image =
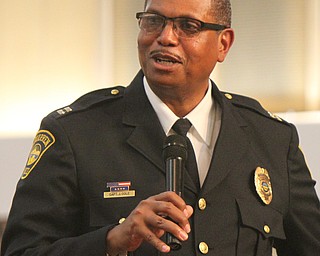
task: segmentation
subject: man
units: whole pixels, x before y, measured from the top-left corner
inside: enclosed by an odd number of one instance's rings
[[[220,92],[209,77],[217,62],[223,62],[233,42],[234,33],[231,27],[231,13],[229,0],[146,0],[145,11],[137,14],[141,30],[138,37],[139,58],[142,69],[128,88],[116,87],[87,94],[69,106],[54,112],[44,119],[37,135],[26,166],[16,192],[3,241],[2,255],[162,255],[271,255],[272,247],[276,247],[279,255],[320,255],[320,222],[319,201],[314,189],[314,182],[311,178],[298,144],[297,132],[294,126],[267,112],[254,100],[244,97]],[[192,124],[187,136],[191,140],[197,161],[199,183],[186,172],[183,199],[173,192],[165,192],[165,166],[162,154],[162,149],[166,136],[177,133],[174,123],[182,118],[189,120]],[[166,243],[164,233],[170,233],[182,242],[181,250],[172,250]]]

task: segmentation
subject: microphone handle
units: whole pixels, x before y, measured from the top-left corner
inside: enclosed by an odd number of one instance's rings
[[[168,158],[166,161],[166,190],[168,191],[172,191],[179,195],[181,198],[183,195],[183,186],[184,180],[183,173],[184,163],[182,158],[180,157],[176,157],[178,158]],[[179,250],[182,246],[181,241],[175,237],[170,233],[166,233],[166,241],[167,245],[172,249],[170,250]]]

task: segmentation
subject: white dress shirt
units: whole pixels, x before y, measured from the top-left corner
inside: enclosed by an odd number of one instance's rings
[[[196,107],[188,114],[183,118],[187,118],[193,124],[187,134],[188,138],[191,140],[195,153],[199,174],[200,186],[202,186],[210,166],[214,148],[219,133],[221,122],[221,109],[217,103],[216,105],[211,94],[212,88],[211,82],[208,80],[209,86],[206,95]],[[171,128],[175,122],[179,119],[171,110],[151,89],[145,77],[143,78],[144,86],[147,96],[159,119],[164,131],[167,136],[175,133]]]

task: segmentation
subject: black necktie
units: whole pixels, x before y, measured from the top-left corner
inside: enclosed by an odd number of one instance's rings
[[[200,186],[198,170],[194,150],[192,144],[190,140],[186,135],[192,125],[190,121],[188,119],[184,119],[180,118],[180,119],[176,121],[172,128],[176,133],[180,135],[185,137],[187,142],[187,153],[186,168],[193,181],[195,182],[198,190],[199,192]]]

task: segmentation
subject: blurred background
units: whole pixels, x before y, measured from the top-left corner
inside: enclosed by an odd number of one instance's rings
[[[127,85],[132,79],[139,69],[136,41],[138,30],[135,13],[143,9],[143,0],[0,0],[0,161],[2,166],[0,174],[0,219],[5,223],[10,207],[16,184],[22,172],[35,134],[43,117],[54,110],[67,105],[83,94],[93,90],[118,84]],[[236,40],[227,59],[223,64],[219,64],[212,75],[220,89],[250,96],[259,100],[267,110],[278,113],[282,117],[296,124],[300,135],[301,143],[314,178],[320,181],[320,32],[320,4],[318,0],[271,0],[267,1],[245,0],[238,1],[233,0],[233,27],[236,32]],[[318,183],[317,188],[319,195],[320,187]]]

